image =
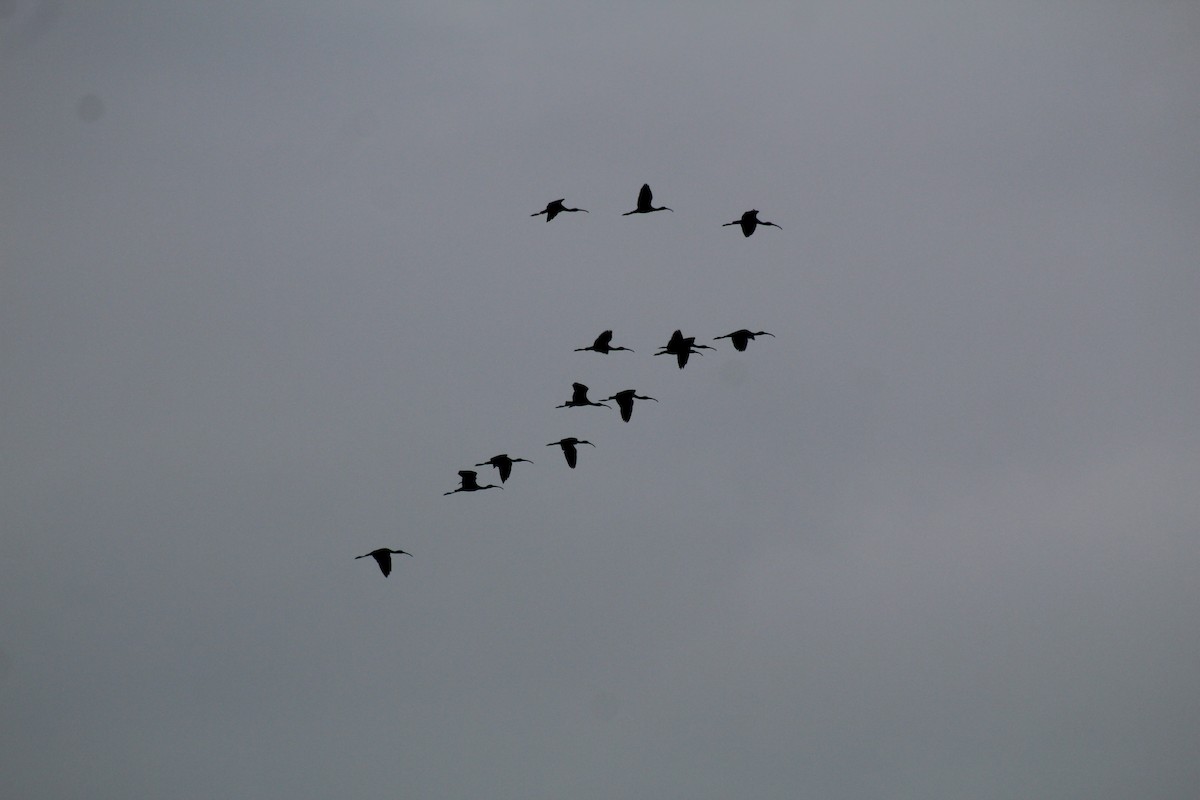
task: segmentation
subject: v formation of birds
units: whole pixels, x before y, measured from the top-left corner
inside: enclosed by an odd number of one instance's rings
[[[608,397],[595,401],[588,398],[589,387],[577,382],[572,384],[572,396],[556,408],[573,408],[589,406],[609,408],[608,401],[616,403],[621,419],[627,423],[631,420],[635,400],[659,401],[654,397],[637,394],[636,389],[624,389]],[[478,481],[478,471],[467,469],[459,470],[460,486],[444,493],[448,495],[502,488],[511,476],[515,462],[534,463],[529,459],[501,453],[474,465],[478,467],[491,466],[496,470],[501,483],[481,485]],[[679,369],[684,369],[692,355],[703,355],[702,350],[717,350],[712,345],[696,344],[696,336],[685,337],[678,328],[654,355],[674,355]],[[578,462],[578,446],[586,444],[594,448],[594,443],[574,437],[566,437],[544,446],[561,448],[567,467],[575,469]],[[739,219],[724,223],[722,227],[739,225],[744,237],[750,237],[759,226],[782,228],[775,223],[758,219],[758,209],[744,212]],[[636,352],[628,347],[612,345],[613,330],[605,330],[588,346],[575,348],[575,352],[590,351],[606,355],[617,351]],[[715,337],[714,341],[728,338],[737,351],[746,351],[749,342],[760,336],[775,336],[769,332],[740,329]],[[664,206],[654,207],[652,189],[645,183],[639,192],[635,209],[625,212],[622,216],[674,210]],[[413,555],[400,549],[380,548],[355,558],[373,558],[386,578],[392,569],[392,554]],[[549,202],[543,210],[533,213],[533,217],[544,215],[548,223],[562,213],[591,213],[586,209],[565,207],[565,197]]]

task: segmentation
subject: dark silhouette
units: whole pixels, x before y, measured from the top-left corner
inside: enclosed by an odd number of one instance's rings
[[[534,463],[530,460],[522,458],[512,458],[505,454],[499,454],[484,462],[475,465],[480,466],[490,465],[498,469],[500,478],[503,484],[506,482],[511,473],[514,462],[523,462]]]
[[[670,354],[676,356],[679,368],[683,370],[691,354],[701,354],[698,349],[717,349],[711,346],[695,344],[695,337],[683,337],[681,331],[677,329],[672,335],[667,345],[654,355]]]
[[[757,219],[758,210],[751,210],[744,213],[740,219],[721,225],[725,226],[740,225],[742,231],[745,237],[751,236],[758,225],[770,226],[783,229],[773,222],[763,221]]]
[[[752,332],[747,329],[742,329],[728,334],[716,337],[714,340],[725,338],[730,338],[736,350],[741,351],[745,351],[749,340],[755,339],[756,336],[766,335],[774,337],[774,334],[764,331]]]
[[[621,417],[624,422],[629,422],[631,417],[634,403],[634,399],[647,400],[653,400],[658,403],[656,398],[645,396],[636,395],[634,389],[628,389],[619,392],[609,398],[605,398],[605,400],[615,400],[620,410]]]
[[[639,193],[636,210],[624,213],[624,216],[635,214],[641,214],[664,210],[673,211],[673,210],[664,206],[656,208],[652,206],[652,201],[653,197],[652,192],[648,184],[644,184]]]
[[[580,348],[576,348],[575,351],[593,351],[606,354],[612,351],[624,351],[635,352],[629,348],[623,347],[615,347],[610,344],[613,334],[613,330],[606,330],[599,335],[591,346]]]
[[[412,556],[412,554],[402,550],[394,550],[386,548],[379,548],[361,556],[355,557],[355,560],[368,557],[372,557],[376,562],[385,578],[390,575],[392,564],[391,554],[403,554]]]
[[[571,399],[565,403],[555,407],[556,408],[590,406],[602,406],[608,408],[607,404],[600,402],[592,402],[587,398],[588,386],[577,382],[572,384],[573,388],[573,395]]]
[[[531,214],[531,216],[546,215],[546,221],[548,222],[554,219],[556,215],[562,212],[581,212],[588,213],[586,209],[574,208],[568,208],[564,206],[564,199],[558,199],[549,203],[544,210]]]
[[[582,444],[588,444],[594,447],[596,446],[588,440],[580,440],[574,437],[568,437],[555,442],[550,443],[545,446],[560,446],[563,452],[569,468],[575,469],[577,461],[577,453],[576,446]]]
[[[499,485],[488,485],[480,486],[477,482],[477,472],[469,470],[460,470],[458,473],[461,479],[461,486],[449,492],[443,494],[448,495],[458,492],[470,492],[494,488],[504,488]]]

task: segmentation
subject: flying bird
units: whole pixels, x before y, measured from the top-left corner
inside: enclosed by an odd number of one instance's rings
[[[391,554],[404,554],[412,557],[412,554],[402,550],[394,550],[386,548],[379,548],[361,556],[355,557],[355,560],[368,557],[372,557],[378,565],[385,578],[390,575],[392,564]]]
[[[602,406],[608,408],[609,406],[602,402],[592,402],[587,398],[588,386],[577,382],[572,384],[573,388],[573,395],[571,399],[565,403],[555,407],[556,408],[590,406]]]
[[[505,454],[499,454],[484,462],[475,465],[480,466],[490,465],[498,469],[500,478],[502,483],[506,482],[511,473],[513,464],[517,462],[523,462],[534,463],[530,460],[522,458],[513,458]]]
[[[599,335],[591,346],[580,348],[576,348],[575,351],[594,351],[599,353],[606,354],[612,351],[625,351],[634,352],[632,349],[624,347],[615,347],[610,344],[613,334],[613,330],[606,330]]]
[[[636,395],[634,389],[628,389],[619,392],[609,398],[605,398],[605,400],[615,400],[620,410],[621,417],[624,422],[629,422],[631,417],[634,403],[634,399],[647,400],[653,400],[658,403],[656,398],[645,396]]]
[[[756,336],[766,335],[774,337],[774,334],[764,331],[752,332],[747,329],[743,329],[724,335],[713,338],[716,340],[723,338],[730,338],[736,350],[741,351],[745,351],[749,340],[753,340]]]
[[[717,349],[707,345],[695,345],[695,337],[683,337],[681,331],[677,329],[672,335],[667,345],[653,355],[660,355],[667,354],[676,356],[679,368],[683,369],[687,363],[691,354],[701,354],[698,349]]]
[[[624,213],[624,216],[635,214],[641,214],[664,210],[673,211],[672,209],[665,207],[652,207],[652,201],[653,197],[652,192],[648,184],[644,184],[639,193],[636,210]]]
[[[530,215],[534,217],[545,213],[547,222],[553,220],[555,216],[562,212],[580,212],[589,213],[586,209],[576,208],[567,208],[564,204],[564,199],[559,199],[548,203],[545,209]]]
[[[499,485],[488,485],[480,486],[477,482],[477,472],[469,470],[461,470],[457,472],[461,479],[461,486],[449,492],[443,494],[448,495],[458,492],[470,492],[494,488],[504,488]]]
[[[575,469],[577,461],[577,453],[576,446],[582,444],[587,444],[595,447],[595,445],[589,441],[585,440],[580,440],[574,437],[568,437],[555,442],[550,443],[545,446],[560,446],[563,452],[569,468]]]
[[[770,226],[783,229],[775,223],[757,219],[758,210],[751,210],[744,213],[740,219],[721,225],[725,226],[740,225],[742,231],[745,237],[751,236],[758,225]]]

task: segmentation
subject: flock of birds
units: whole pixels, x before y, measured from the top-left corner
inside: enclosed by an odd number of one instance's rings
[[[626,423],[630,421],[635,400],[659,400],[650,396],[637,394],[635,389],[626,389],[597,401],[588,399],[589,386],[576,382],[572,384],[572,397],[555,408],[567,408],[593,406],[609,408],[608,401],[616,403],[622,420]],[[459,470],[460,486],[443,494],[450,495],[461,492],[473,492],[503,487],[511,475],[515,463],[534,463],[529,459],[512,457],[504,452],[474,465],[478,467],[489,466],[496,468],[501,484],[480,485],[477,470]],[[696,344],[696,336],[686,337],[677,329],[655,355],[674,355],[679,369],[686,367],[691,355],[702,355],[701,350],[717,350],[712,345]],[[578,446],[586,444],[595,447],[594,443],[574,437],[566,437],[545,446],[561,448],[568,467],[575,470],[578,460]],[[612,345],[613,330],[605,330],[587,347],[574,348],[576,352],[591,351],[607,355],[616,351],[635,352],[630,348]],[[751,236],[759,225],[782,228],[775,223],[758,219],[758,210],[753,209],[744,213],[739,219],[722,225],[722,227],[739,225],[745,237]],[[392,572],[392,555],[413,555],[400,549],[379,548],[356,558],[373,558],[386,578]],[[729,338],[736,351],[746,351],[749,342],[760,336],[775,336],[769,332],[741,329],[714,338],[714,341]],[[644,183],[639,193],[636,208],[621,216],[659,211],[674,211],[666,206],[654,207],[652,190]],[[564,205],[565,197],[547,203],[546,209],[530,215],[535,217],[545,214],[547,223],[561,213],[590,212],[580,208],[569,208]]]

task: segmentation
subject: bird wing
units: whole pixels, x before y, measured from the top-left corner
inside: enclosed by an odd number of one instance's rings
[[[577,451],[574,445],[568,444],[564,444],[562,447],[568,466],[573,469],[576,467],[577,459]]]
[[[613,330],[607,330],[603,332],[596,338],[593,346],[597,348],[607,347],[610,343],[613,336]]]
[[[369,554],[374,558],[385,577],[390,576],[391,566],[391,554],[385,550],[378,550]]]
[[[498,469],[502,483],[506,481],[511,473],[512,467],[512,461],[508,459],[504,459],[495,465]]]
[[[644,184],[639,193],[637,205],[639,209],[643,208],[647,208],[651,206],[653,197],[651,189],[648,184]]]
[[[677,352],[677,361],[679,369],[683,369],[688,361],[690,354],[690,350],[684,350]]]

